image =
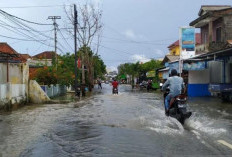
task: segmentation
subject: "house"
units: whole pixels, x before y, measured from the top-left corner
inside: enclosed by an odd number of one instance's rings
[[[198,12],[199,17],[190,23],[190,25],[200,29],[201,37],[202,44],[196,46],[196,52],[197,56],[184,61],[184,65],[188,70],[188,92],[189,96],[209,96],[213,93],[209,90],[211,86],[216,84],[221,87],[217,88],[219,89],[223,86],[232,85],[232,51],[231,47],[232,33],[232,6],[223,6],[208,5],[201,7],[199,13]]]
[[[24,103],[28,101],[28,83],[29,69],[28,65],[22,55],[15,51],[11,46],[6,43],[0,43],[0,95],[0,109],[3,108],[7,109],[12,107],[14,105],[18,105]]]
[[[162,68],[157,71],[159,78],[161,81],[162,82],[169,77],[170,70],[173,68],[175,68],[179,73],[179,64],[178,62],[180,58],[180,45],[179,40],[175,41],[175,42],[168,46],[169,52],[164,58],[162,61],[162,64],[166,66]],[[202,44],[201,43],[200,32],[195,34],[196,45]],[[184,76],[185,76],[187,80],[187,75],[186,72]]]
[[[54,59],[55,61],[56,53],[53,51],[45,51],[41,53],[40,53],[31,57],[33,58],[29,60],[29,65],[32,66],[44,65],[51,66],[53,61]]]
[[[232,8],[231,6],[223,5],[204,5],[203,7],[202,5],[198,14],[200,16],[189,24],[192,26],[200,29],[201,33],[201,38],[202,44],[197,46],[196,47],[196,54],[199,54],[206,53],[223,49],[227,46],[227,44],[231,39],[232,41]]]

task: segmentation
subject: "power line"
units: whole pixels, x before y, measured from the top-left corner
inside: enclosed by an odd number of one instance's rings
[[[100,36],[107,39],[108,39],[120,41],[125,42],[135,43],[142,44],[147,44],[158,45],[162,45],[159,43],[152,43],[155,42],[159,42],[172,40],[174,39],[165,39],[153,41],[138,41],[126,40],[122,39],[114,38],[104,36]]]
[[[9,16],[13,17],[20,20],[33,24],[40,25],[53,25],[51,24],[46,24],[34,22],[27,20],[24,19],[16,16],[8,13],[0,9],[0,13],[1,12],[8,15]]]
[[[74,53],[74,49],[73,48],[68,42],[59,28],[58,29],[58,33],[59,31],[63,39],[66,43],[71,49]]]
[[[7,26],[12,28],[17,29],[28,31],[32,31],[36,32],[38,31],[26,29],[24,28],[20,28],[11,26],[5,22],[1,20],[0,21],[1,21],[0,25],[2,25]],[[52,29],[48,30],[40,31],[41,32],[50,32],[54,30]]]
[[[16,19],[12,17],[7,14],[1,13],[0,11],[0,15],[1,14],[6,18],[12,23],[22,28],[24,28],[25,30],[26,31],[33,35],[34,36],[33,37],[30,36],[28,37],[33,38],[35,36],[38,36],[30,31],[26,30],[25,28],[25,27],[28,28],[33,31],[40,34],[41,35],[46,37],[47,38],[54,39],[50,37],[49,37],[46,35],[45,35],[38,31],[34,29],[29,26],[28,26],[17,19]],[[23,34],[27,36],[29,35],[26,35],[26,34],[21,32],[22,31],[17,31],[19,32],[22,34]]]
[[[125,54],[134,55],[134,54],[126,52],[126,51],[119,50],[112,48],[107,47],[99,44],[97,44],[93,42],[93,44],[98,45],[101,47],[103,47],[103,48],[112,50],[120,52]]]
[[[47,40],[32,40],[28,39],[16,38],[2,35],[0,35],[2,37],[3,37],[16,40],[25,41],[49,41]]]
[[[42,6],[20,6],[6,7],[0,7],[2,9],[16,9],[19,8],[17,9],[26,8],[41,8],[54,7],[58,7],[69,6],[71,5],[46,5]]]

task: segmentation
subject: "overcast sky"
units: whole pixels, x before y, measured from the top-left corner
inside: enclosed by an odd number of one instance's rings
[[[151,58],[161,58],[168,53],[167,46],[178,40],[179,34],[179,27],[184,26],[188,26],[190,22],[197,18],[201,5],[232,5],[232,0],[150,0],[89,0],[90,3],[98,4],[103,11],[103,18],[102,20],[104,27],[99,53],[106,65],[112,69],[115,69],[119,64],[127,62],[133,62],[137,60],[144,62],[148,61]],[[16,0],[0,0],[0,9],[17,16],[31,21],[43,23],[52,23],[51,21],[47,20],[48,16],[60,16],[63,18],[57,21],[60,28],[64,27],[66,21],[66,17],[64,13],[64,9],[62,5],[71,5],[75,3],[80,4],[87,0]],[[34,41],[25,41],[15,40],[3,37],[0,36],[0,42],[8,42],[18,53],[27,53],[33,56],[34,55],[47,50],[53,50],[53,48]],[[63,51],[68,51],[73,52],[73,41],[69,39],[69,45],[65,42],[58,33],[58,40],[63,46]],[[38,30],[45,31],[46,35],[53,37],[52,26],[40,26],[29,24],[28,25]],[[4,27],[0,27],[0,35],[15,37],[20,38],[25,38],[8,31]],[[47,42],[47,44],[53,46],[54,44],[52,40]],[[51,7],[26,7],[28,6],[53,6]],[[65,31],[63,32],[65,38],[69,38]],[[0,20],[4,21],[6,20],[0,15]]]

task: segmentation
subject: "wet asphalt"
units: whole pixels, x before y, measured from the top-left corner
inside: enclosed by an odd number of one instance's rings
[[[0,114],[0,157],[43,157],[47,156],[62,157],[82,156],[91,157],[127,157],[168,156],[231,156],[232,152],[232,104],[226,103],[222,103],[218,98],[189,98],[189,108],[194,114],[189,118],[183,126],[175,119],[164,116],[163,101],[162,94],[158,91],[148,92],[145,90],[131,89],[131,86],[125,85],[119,86],[119,95],[112,95],[111,90],[112,87],[108,84],[103,84],[103,89],[99,89],[95,88],[93,94],[79,101],[74,101],[67,104],[52,104],[34,105],[26,106],[11,112]]]

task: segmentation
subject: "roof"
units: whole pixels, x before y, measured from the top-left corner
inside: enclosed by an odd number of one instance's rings
[[[195,36],[196,44],[201,44],[201,34],[200,33],[196,33]],[[179,40],[177,40],[177,41],[168,46],[168,48],[173,48],[171,47],[179,46]]]
[[[33,58],[40,59],[51,59],[55,56],[55,52],[53,51],[45,51],[43,52],[38,54],[34,56],[33,57]]]
[[[22,57],[26,59],[30,58],[32,57],[28,54],[21,54]]]
[[[167,47],[170,48],[175,46],[179,46],[179,40],[176,41]]]
[[[26,60],[16,51],[9,45],[5,42],[1,42],[0,45],[0,52],[1,60],[3,61],[7,61],[6,57],[7,58],[8,58],[9,61],[21,62],[25,62]]]
[[[232,48],[227,48],[219,51],[216,51],[209,53],[202,54],[194,57],[192,58],[187,59],[183,62],[187,62],[189,59],[190,61],[195,59],[208,60],[213,60],[217,58],[229,57],[232,56]]]
[[[179,60],[180,56],[176,55],[166,55],[163,60],[162,62],[163,64],[167,62],[171,62]]]
[[[15,51],[11,46],[4,42],[1,42],[0,45],[0,51],[1,53],[10,54],[8,55],[13,54],[17,54],[19,53]]]
[[[191,26],[197,27],[198,28],[203,26],[207,24],[212,20],[215,20],[219,18],[227,15],[231,15],[232,11],[232,7],[228,8],[219,10],[214,10],[208,11],[206,12],[196,19],[189,24]]]
[[[166,67],[157,71],[161,72],[163,71],[167,71],[171,68],[168,67]]]
[[[210,11],[213,11],[227,9],[232,7],[229,5],[202,5],[199,11],[198,15],[201,16],[206,13]]]

